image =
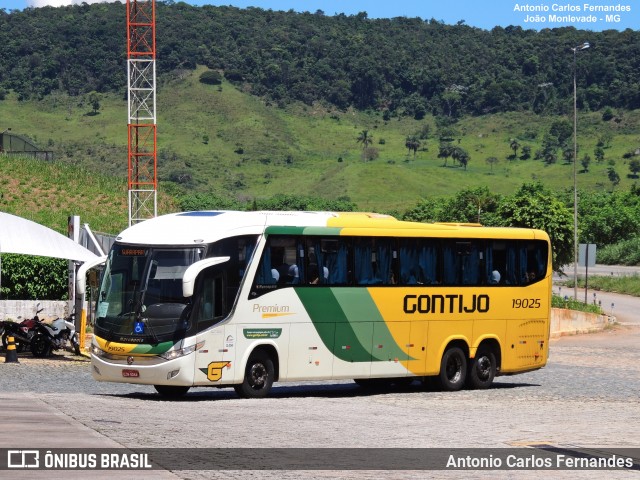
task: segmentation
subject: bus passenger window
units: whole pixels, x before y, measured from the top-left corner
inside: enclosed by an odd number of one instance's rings
[[[392,255],[391,240],[384,238],[356,238],[354,242],[354,255],[355,277],[356,283],[362,285],[369,285],[390,284],[392,276],[391,273],[391,261]]]
[[[272,289],[276,286],[297,284],[299,280],[301,259],[297,247],[297,241],[296,237],[290,236],[271,236],[266,245],[259,263],[255,284],[258,289]],[[267,287],[270,285],[274,287]]]

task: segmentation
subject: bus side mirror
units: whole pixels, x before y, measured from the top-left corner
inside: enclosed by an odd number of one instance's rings
[[[184,297],[191,297],[193,294],[196,278],[201,271],[211,266],[222,264],[230,260],[229,256],[224,257],[217,257],[209,258],[196,262],[188,267],[185,271],[183,276],[182,291]]]
[[[76,290],[79,295],[84,295],[86,291],[86,272],[92,268],[96,267],[105,263],[107,259],[107,256],[103,256],[91,261],[83,263],[78,269],[76,277]]]

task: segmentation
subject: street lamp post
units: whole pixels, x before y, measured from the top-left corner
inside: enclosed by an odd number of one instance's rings
[[[589,42],[585,42],[571,49],[573,52],[573,71],[574,115],[574,147],[573,170],[574,216],[574,299],[577,300],[578,253],[578,205],[577,182],[577,78],[576,59],[578,51],[584,50],[590,47]]]

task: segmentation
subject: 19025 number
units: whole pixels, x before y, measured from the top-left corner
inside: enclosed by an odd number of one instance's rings
[[[525,298],[523,299],[512,299],[512,307],[517,309],[522,308],[529,308],[533,309],[540,308],[540,298]]]

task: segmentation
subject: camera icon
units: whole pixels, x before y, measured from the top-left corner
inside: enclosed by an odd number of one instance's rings
[[[39,468],[39,458],[40,452],[37,450],[8,450],[7,455],[7,467],[10,468],[22,469]]]

